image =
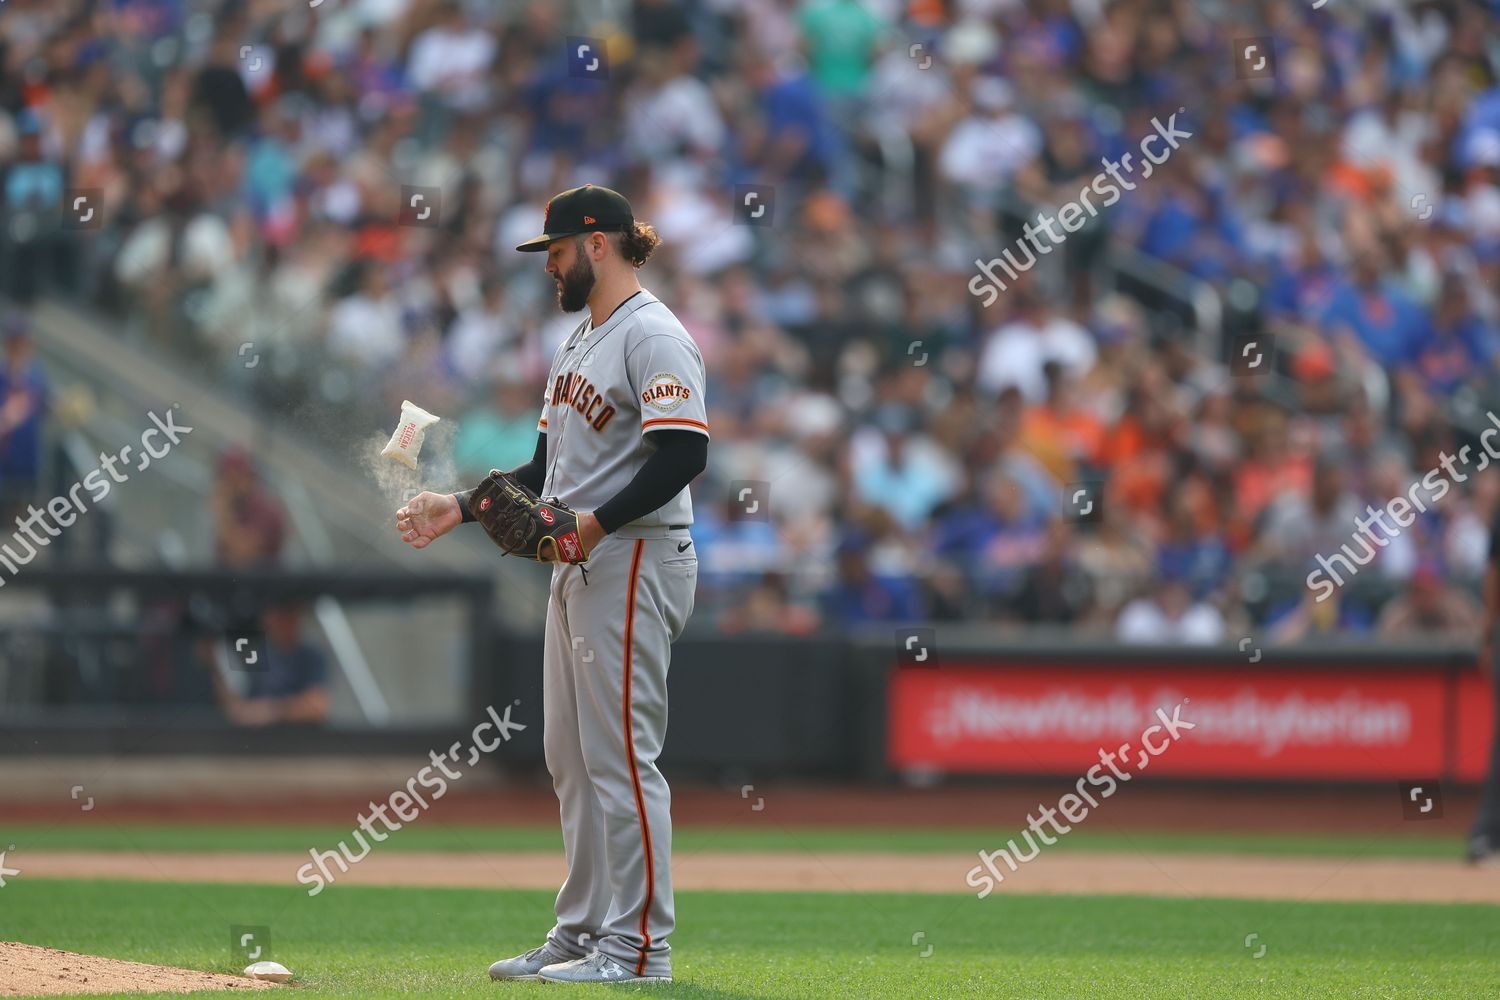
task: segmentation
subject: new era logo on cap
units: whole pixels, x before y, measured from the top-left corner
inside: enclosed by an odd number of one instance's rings
[[[593,184],[587,184],[558,194],[549,201],[544,219],[543,234],[518,246],[522,252],[545,251],[550,241],[591,231],[609,232],[622,232],[631,230],[635,223],[632,209],[627,199],[616,191]]]

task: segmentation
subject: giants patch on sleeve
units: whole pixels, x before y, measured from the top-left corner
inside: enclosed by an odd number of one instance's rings
[[[642,404],[648,405],[661,412],[670,412],[678,408],[690,398],[692,390],[684,384],[677,375],[667,372],[655,373],[648,381],[641,393]]]

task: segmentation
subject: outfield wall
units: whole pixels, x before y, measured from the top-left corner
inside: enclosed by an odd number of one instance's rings
[[[705,627],[690,628],[673,651],[670,729],[662,764],[677,774],[731,781],[745,774],[873,781],[939,775],[1065,777],[1085,773],[1104,751],[1138,739],[1157,709],[1178,710],[1194,728],[1167,751],[1141,761],[1152,774],[1200,781],[1365,782],[1417,779],[1477,782],[1485,772],[1493,701],[1468,646],[1341,644],[1262,650],[1249,639],[1225,648],[1147,648],[1083,641],[1076,635],[938,623],[809,637],[727,636]],[[542,770],[540,631],[502,632],[493,613],[493,582],[485,578],[351,574],[66,572],[39,568],[11,582],[30,596],[0,628],[0,756],[233,757],[418,754],[449,746],[485,719],[486,707],[512,712],[519,728],[493,762],[520,770]],[[353,633],[387,713],[362,712],[338,675],[330,683],[335,712],[326,726],[231,728],[209,694],[201,650],[245,633],[234,610],[271,599],[315,602],[335,596],[359,628]],[[425,628],[431,601],[449,609]],[[235,671],[254,671],[248,653]]]
[[[1145,648],[1082,644],[1038,637],[1000,642],[981,629],[945,628],[869,633],[850,639],[799,640],[685,636],[673,653],[671,722],[663,763],[680,766],[727,767],[878,780],[900,775],[1078,776],[1128,741],[1134,749],[1159,708],[1194,725],[1168,748],[1146,760],[1146,770],[1165,777],[1283,782],[1480,781],[1487,767],[1493,699],[1469,648],[1460,646],[1299,648],[1294,650]],[[540,697],[540,641],[521,639],[509,667],[489,676],[496,688]],[[515,749],[540,756],[540,736]]]
[[[1098,760],[1098,751],[1128,743],[1139,750],[1139,736],[1160,707],[1193,726],[1146,763],[1154,772],[1175,777],[1354,781],[1427,777],[1476,781],[1485,774],[1490,726],[1489,691],[1477,675],[1420,663],[1393,664],[1378,670],[1306,663],[1246,672],[1225,670],[1211,660],[1126,671],[1088,661],[1042,670],[1024,663],[962,665],[946,670],[898,670],[892,678],[888,699],[886,760],[893,770],[1003,774],[1078,774]],[[1152,734],[1157,747],[1166,737]]]

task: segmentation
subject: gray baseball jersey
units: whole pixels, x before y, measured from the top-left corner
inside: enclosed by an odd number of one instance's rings
[[[551,367],[538,428],[548,433],[548,468],[543,494],[557,497],[577,510],[592,510],[619,493],[633,478],[654,448],[643,435],[654,430],[687,430],[708,435],[704,397],[704,366],[695,342],[674,315],[650,292],[642,290],[620,305],[597,331],[587,320],[559,346]],[[642,525],[692,524],[690,492],[685,488],[671,502],[634,523]]]
[[[597,545],[583,565],[558,564],[553,572],[544,643],[544,747],[560,806],[568,875],[556,899],[556,924],[548,936],[556,952],[578,957],[596,948],[640,976],[670,976],[669,936],[675,925],[671,872],[670,790],[656,763],[666,735],[669,650],[692,614],[698,565],[687,526],[693,520],[687,487],[661,509],[617,530]],[[551,368],[539,428],[548,432],[545,492],[580,510],[592,510],[627,486],[653,449],[645,435],[660,428],[707,433],[703,360],[689,334],[659,300],[644,290],[624,302],[596,331],[587,320],[559,348]]]

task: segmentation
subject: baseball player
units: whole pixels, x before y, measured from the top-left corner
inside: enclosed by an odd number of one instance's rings
[[[553,356],[532,460],[508,473],[493,472],[478,489],[452,496],[424,492],[397,512],[397,530],[412,547],[422,548],[464,521],[478,520],[504,549],[553,563],[544,647],[544,737],[546,761],[559,799],[568,875],[556,899],[556,923],[541,946],[491,966],[491,978],[578,982],[671,981],[669,936],[674,927],[669,786],[655,764],[666,733],[669,646],[680,634],[693,608],[697,573],[688,485],[706,466],[708,434],[702,357],[692,338],[664,304],[639,284],[636,273],[660,242],[652,227],[637,222],[626,198],[611,189],[589,184],[557,195],[548,203],[543,234],[516,249],[544,253],[562,310],[587,314]]]

